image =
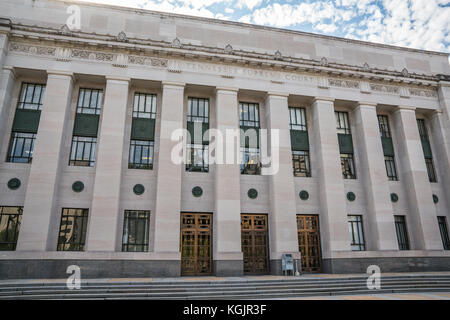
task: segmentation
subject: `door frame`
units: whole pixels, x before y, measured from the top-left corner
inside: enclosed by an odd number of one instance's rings
[[[244,271],[244,275],[261,275],[270,274],[271,269],[270,266],[270,244],[269,223],[269,214],[265,213],[242,213],[240,214],[241,220],[241,250],[244,255],[244,253],[242,249],[242,216],[244,215],[259,216],[265,216],[266,222],[266,228],[265,232],[266,236],[266,251],[267,249],[266,263],[267,269],[266,267],[266,272],[262,273],[245,273]]]
[[[214,249],[213,242],[214,241],[213,234],[213,217],[214,217],[212,212],[203,212],[185,211],[181,211],[180,214],[180,275],[183,276],[210,276],[214,273],[213,266],[213,247]],[[188,274],[183,274],[183,269],[182,271],[183,266],[182,261],[183,257],[182,256],[182,240],[183,242],[182,233],[182,219],[184,214],[203,215],[208,214],[206,215],[210,215],[210,244],[209,242],[210,248],[210,272],[206,273]]]
[[[318,241],[319,245],[318,246],[319,250],[320,262],[320,270],[318,271],[309,271],[306,273],[322,273],[323,269],[323,264],[322,245],[321,236],[320,219],[320,215],[318,214],[296,214],[296,222],[298,216],[312,216],[317,217],[317,225],[318,229],[317,231],[318,237]],[[297,227],[297,239],[298,237],[298,232],[299,230],[297,225]],[[303,273],[303,268],[302,271]]]

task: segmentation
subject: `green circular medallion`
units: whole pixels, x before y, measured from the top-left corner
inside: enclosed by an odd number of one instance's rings
[[[18,189],[21,185],[21,181],[17,178],[13,178],[8,181],[7,185],[9,189],[14,190]]]
[[[304,200],[308,200],[309,198],[309,193],[307,191],[303,190],[301,191],[300,191],[299,195],[300,199]]]
[[[73,191],[78,193],[83,191],[84,190],[84,186],[83,182],[79,181],[77,181],[72,184],[72,189]]]
[[[142,195],[144,192],[145,191],[145,187],[141,184],[136,184],[133,188],[133,192],[137,195]]]
[[[194,197],[198,197],[202,196],[203,192],[202,188],[198,186],[197,186],[192,189],[192,193]]]
[[[347,199],[350,201],[354,201],[356,199],[356,195],[352,192],[348,192],[347,195]]]
[[[247,192],[249,198],[252,199],[256,199],[258,195],[258,191],[255,189],[252,188],[248,190],[248,194]]]
[[[433,201],[435,204],[438,203],[439,199],[437,195],[433,194]]]
[[[400,199],[399,198],[397,194],[395,193],[391,193],[391,195],[390,193],[391,201],[395,203],[396,202]]]

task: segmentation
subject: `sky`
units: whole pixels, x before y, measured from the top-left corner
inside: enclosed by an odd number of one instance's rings
[[[109,4],[212,18],[255,24],[322,34],[407,47],[450,53],[450,0],[81,0],[83,1]]]

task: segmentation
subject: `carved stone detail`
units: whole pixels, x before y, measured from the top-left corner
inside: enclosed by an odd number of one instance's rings
[[[57,48],[56,51],[55,56],[56,54],[56,60],[58,61],[67,62],[71,60],[71,57],[72,53],[70,48]]]
[[[435,98],[439,97],[438,96],[436,91],[432,90],[427,90],[416,88],[409,88],[409,91],[410,95],[422,97]]]
[[[278,50],[277,50],[274,55],[274,58],[278,60],[278,59],[282,59],[282,53]]]
[[[225,50],[226,53],[232,53],[233,51],[233,47],[229,44],[227,44],[224,50]]]
[[[407,69],[405,67],[401,72],[404,77],[409,77],[410,74],[409,73]]]
[[[181,47],[181,43],[180,39],[176,37],[172,42],[172,46],[177,47]]]
[[[64,35],[71,35],[72,33],[72,32],[68,26],[66,25],[68,24],[64,24],[60,29],[60,33]]]
[[[119,54],[115,57],[115,61],[113,62],[113,66],[117,67],[126,68],[128,65],[128,56],[124,54]]]
[[[330,86],[341,87],[353,89],[359,89],[360,87],[360,85],[358,81],[347,80],[337,79],[328,79],[328,82]]]
[[[324,57],[322,57],[320,63],[321,66],[328,66],[329,64],[328,60]]]
[[[125,32],[123,31],[122,31],[118,34],[117,39],[119,41],[124,42],[128,41],[128,39]]]
[[[385,93],[395,94],[399,94],[399,87],[386,85],[380,84],[375,84],[371,83],[370,86],[371,90]]]

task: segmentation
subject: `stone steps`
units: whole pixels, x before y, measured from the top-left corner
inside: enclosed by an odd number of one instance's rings
[[[281,280],[233,280],[199,281],[190,282],[186,281],[168,281],[113,283],[97,282],[82,283],[82,288],[78,290],[70,290],[66,288],[65,283],[22,283],[18,282],[0,283],[0,299],[129,299],[207,299],[211,300],[220,299],[265,299],[299,297],[337,295],[387,293],[412,292],[450,292],[450,276],[407,276],[381,277],[381,290],[369,290],[366,285],[366,277],[327,279],[300,278]]]

